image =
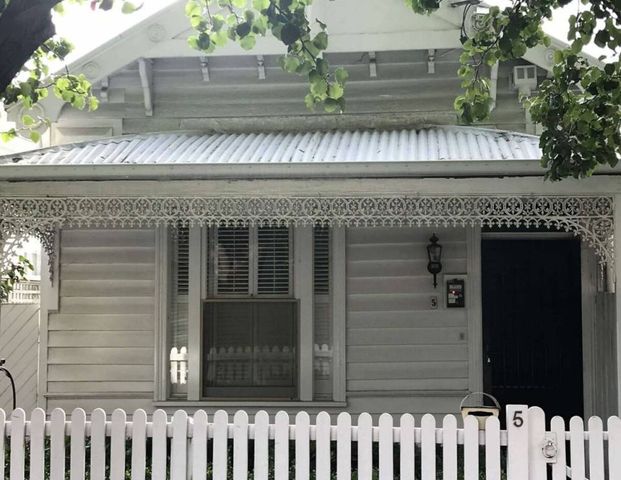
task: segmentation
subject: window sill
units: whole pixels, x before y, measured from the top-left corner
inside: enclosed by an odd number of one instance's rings
[[[347,406],[347,402],[327,401],[267,401],[263,400],[251,401],[245,400],[241,401],[227,400],[208,400],[194,401],[172,400],[166,401],[154,401],[153,405],[157,407],[217,407],[254,408],[258,407],[273,408],[281,407],[286,408],[340,408]]]

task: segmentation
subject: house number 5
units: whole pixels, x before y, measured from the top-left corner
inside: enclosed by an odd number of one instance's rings
[[[517,409],[514,413],[512,421],[513,421],[513,425],[518,428],[522,427],[524,423],[524,420],[522,416],[522,411]]]

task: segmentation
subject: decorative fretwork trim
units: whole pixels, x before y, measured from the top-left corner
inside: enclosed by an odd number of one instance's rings
[[[86,227],[115,228],[191,225],[308,225],[313,224],[347,226],[458,226],[543,227],[573,232],[594,248],[602,264],[613,264],[614,201],[611,196],[477,195],[433,196],[396,195],[301,197],[80,197],[48,198],[0,198],[0,238],[38,236],[52,261],[54,257],[54,233],[57,229]]]

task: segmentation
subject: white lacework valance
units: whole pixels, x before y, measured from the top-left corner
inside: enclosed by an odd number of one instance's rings
[[[573,232],[594,248],[598,255],[601,263],[613,264],[614,201],[611,196],[554,196],[532,195],[517,196],[489,195],[424,196],[395,194],[389,195],[305,197],[301,196],[245,197],[101,197],[0,198],[0,234],[2,238],[36,236],[42,239],[44,247],[52,260],[54,249],[54,232],[63,228],[90,227],[135,227],[191,225],[309,225],[313,224],[351,226],[470,226],[550,228]]]

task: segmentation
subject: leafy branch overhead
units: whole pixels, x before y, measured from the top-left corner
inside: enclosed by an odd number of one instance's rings
[[[189,38],[189,44],[194,48],[208,54],[224,44],[229,40],[237,41],[242,48],[249,50],[254,47],[258,36],[265,36],[268,32],[284,44],[287,53],[279,60],[284,71],[308,77],[309,91],[305,98],[306,106],[312,110],[317,105],[322,105],[327,112],[342,112],[345,108],[344,92],[348,74],[342,67],[332,71],[324,53],[328,47],[327,25],[319,20],[308,19],[308,10],[313,0],[253,0],[251,5],[245,0],[189,0],[186,5],[186,13],[196,34]]]
[[[578,178],[590,175],[598,165],[615,166],[621,156],[621,0],[581,0],[585,6],[569,19],[569,47],[556,53],[551,74],[525,102],[532,119],[542,126],[541,145],[547,178],[555,180],[572,176]],[[208,55],[231,40],[248,50],[254,49],[259,37],[272,36],[282,43],[285,52],[279,62],[285,71],[305,77],[309,83],[305,103],[309,109],[321,108],[330,113],[344,111],[348,73],[344,68],[332,68],[325,55],[329,42],[328,19],[317,19],[312,16],[312,0],[187,0],[186,14],[195,33],[188,40],[191,47]],[[542,31],[542,23],[571,0],[513,0],[507,8],[492,7],[477,18],[477,28],[471,33],[465,26],[472,4],[464,4],[463,50],[459,72],[464,92],[455,99],[455,108],[461,123],[484,121],[489,117],[493,104],[489,69],[497,63],[520,58],[531,48],[541,45],[550,46],[550,41]],[[53,24],[28,56],[11,75],[0,68],[0,99],[6,104],[22,103],[26,108],[32,107],[52,89],[56,96],[80,109],[96,109],[97,102],[86,79],[66,72],[51,76],[47,66],[51,60],[64,58],[71,47],[53,36]],[[25,6],[46,4],[47,8],[60,8],[62,0],[0,0],[0,57],[9,59],[3,50],[3,24],[8,25]],[[403,0],[414,14],[430,14],[452,0]],[[91,7],[107,10],[118,6],[128,14],[137,7],[129,1],[96,0],[88,2]],[[593,42],[609,53],[595,65],[586,61],[582,55],[585,46]],[[35,126],[46,120],[27,114],[21,124],[37,138]],[[19,133],[11,130],[3,135],[8,138]],[[64,0],[73,3],[85,3],[87,0]]]

